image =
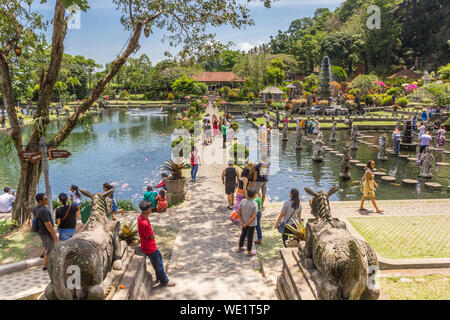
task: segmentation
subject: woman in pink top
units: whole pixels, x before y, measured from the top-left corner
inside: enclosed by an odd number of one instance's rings
[[[190,155],[191,161],[191,177],[194,182],[196,181],[196,177],[200,163],[200,157],[196,147],[194,147]]]

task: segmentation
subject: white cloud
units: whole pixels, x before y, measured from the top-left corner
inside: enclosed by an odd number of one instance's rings
[[[248,42],[242,42],[237,45],[237,49],[241,51],[247,52],[254,48],[255,47],[262,45],[265,42],[261,40],[260,40],[255,43],[257,44],[252,44]]]

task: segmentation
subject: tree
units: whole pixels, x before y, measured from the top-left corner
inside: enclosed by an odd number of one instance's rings
[[[186,76],[187,75],[183,75],[182,77],[178,79],[172,84],[172,88],[176,94],[177,93],[187,95],[188,95],[194,92],[195,82],[195,80]]]
[[[352,72],[354,67],[359,61],[359,54],[361,51],[361,41],[359,40],[360,36],[359,35],[355,35],[349,32],[335,32],[327,35],[323,40],[321,44],[321,50],[323,54],[329,56],[330,60],[333,64],[338,65],[345,66],[348,73]]]
[[[313,74],[311,74],[303,81],[302,86],[302,87],[306,92],[313,93],[316,89],[319,83],[319,78],[317,75]]]
[[[361,92],[362,96],[364,96],[368,94],[370,90],[378,86],[374,83],[378,80],[378,77],[373,75],[358,75],[351,83],[352,88],[359,89]]]
[[[232,27],[238,28],[254,23],[249,17],[248,7],[233,0],[219,1],[195,0],[178,1],[172,0],[113,0],[113,2],[122,13],[121,21],[127,31],[131,32],[130,37],[123,49],[112,63],[108,64],[106,72],[93,87],[88,97],[65,122],[60,130],[49,142],[50,147],[58,147],[69,136],[81,117],[87,112],[130,57],[138,49],[142,32],[149,36],[154,29],[164,29],[164,38],[171,45],[184,44],[192,48],[201,49],[215,36],[207,32],[209,27],[213,28],[228,24]],[[12,61],[21,53],[21,49],[34,44],[44,37],[42,16],[31,10],[31,0],[0,0],[0,69],[3,99],[11,126],[10,135],[17,153],[32,150],[38,146],[40,139],[45,133],[49,120],[49,109],[54,88],[61,69],[67,26],[70,17],[66,15],[65,9],[75,3],[85,12],[89,9],[88,0],[56,0],[52,22],[53,27],[50,60],[44,64],[40,71],[40,91],[38,105],[28,142],[24,142],[20,125],[15,109],[15,102],[11,72]],[[21,225],[30,220],[35,194],[42,169],[41,162],[33,163],[20,159],[20,175],[15,207],[12,216]],[[270,7],[270,0],[264,0],[265,7]],[[45,4],[46,0],[40,1]]]
[[[305,74],[306,73],[311,73],[314,71],[314,67],[319,63],[320,59],[319,55],[320,47],[320,42],[312,35],[308,34],[298,41],[297,46],[297,50],[295,55],[301,66]]]
[[[347,74],[343,68],[338,66],[331,66],[332,75],[332,79],[338,82],[345,82],[347,79]]]
[[[438,71],[439,77],[440,75],[440,79],[444,79],[446,80],[450,79],[450,63],[445,66],[441,66]]]

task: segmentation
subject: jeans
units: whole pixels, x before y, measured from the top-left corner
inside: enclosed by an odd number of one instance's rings
[[[251,252],[252,249],[254,232],[256,227],[254,226],[249,226],[245,228],[242,228],[242,232],[240,237],[239,246],[241,248],[243,247],[246,236],[247,238],[247,248],[248,252]]]
[[[394,140],[394,155],[398,155],[400,152],[400,140],[396,140],[398,139]]]
[[[258,212],[257,215],[257,227],[256,225],[257,239],[260,241],[262,241],[262,232],[260,222],[261,222],[262,212]]]
[[[64,241],[68,240],[73,237],[76,231],[76,229],[58,229],[59,236],[59,240]]]
[[[168,283],[170,281],[169,280],[164,270],[163,259],[162,261],[162,256],[159,250],[157,249],[156,251],[150,254],[147,254],[151,262],[156,274],[156,281],[159,282],[164,285]]]
[[[198,171],[199,165],[192,165],[191,170],[191,177],[194,181],[196,178],[196,176]]]

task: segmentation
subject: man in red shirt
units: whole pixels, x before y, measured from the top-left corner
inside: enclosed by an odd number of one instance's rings
[[[157,248],[153,231],[150,222],[148,218],[152,210],[152,202],[144,200],[140,202],[139,207],[141,211],[141,214],[138,218],[138,229],[139,235],[141,242],[141,250],[149,257],[156,274],[156,281],[163,285],[168,286],[173,286],[176,284],[169,280],[164,270],[164,266],[161,253]]]

